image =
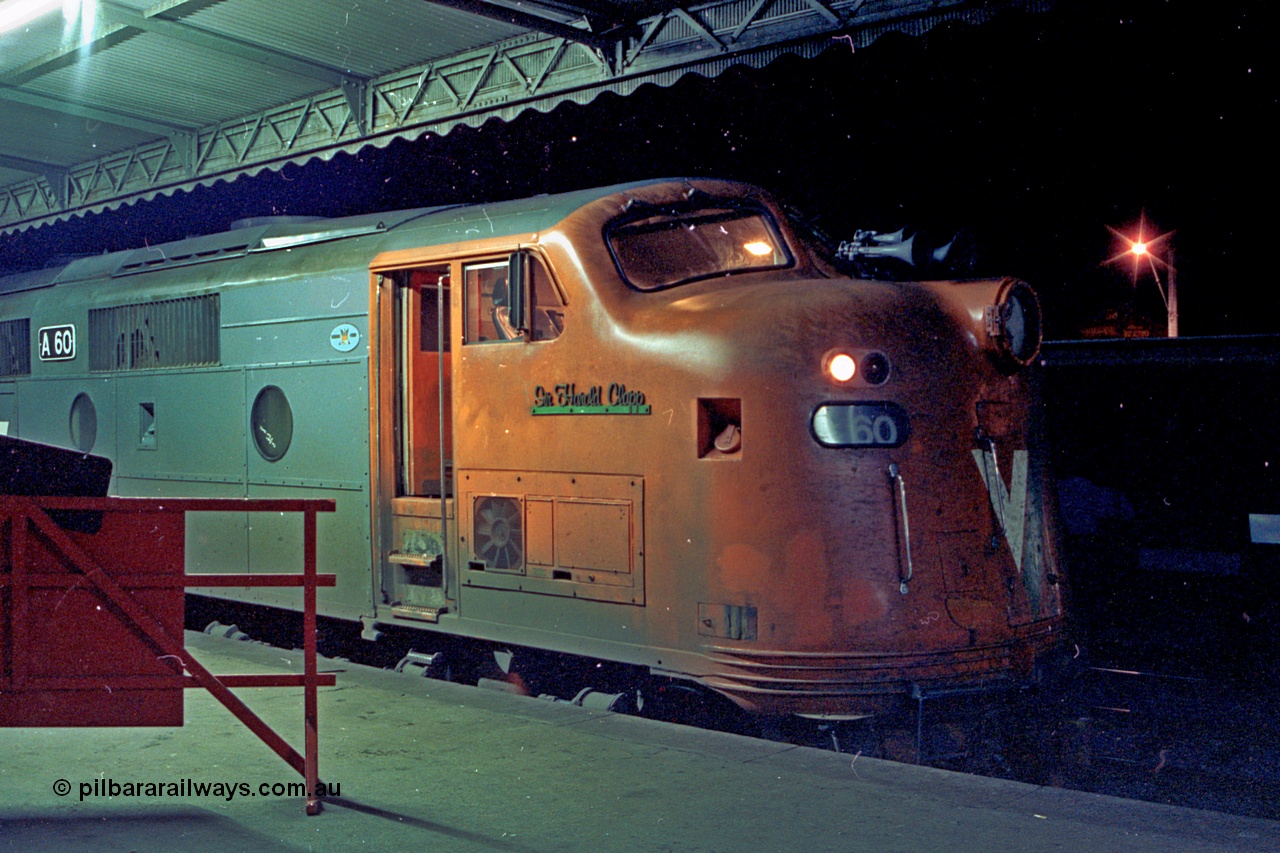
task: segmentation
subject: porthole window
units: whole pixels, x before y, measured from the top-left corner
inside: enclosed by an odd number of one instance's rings
[[[71,442],[73,447],[83,453],[90,453],[96,440],[97,425],[96,410],[92,401],[86,393],[80,393],[75,398],[71,406],[69,424]]]
[[[293,418],[291,408],[283,391],[277,387],[269,385],[263,388],[256,397],[251,410],[251,428],[255,445],[262,456],[270,462],[278,461],[286,454],[291,441],[293,429]]]

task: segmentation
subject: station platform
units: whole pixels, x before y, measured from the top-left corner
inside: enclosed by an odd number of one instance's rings
[[[306,816],[302,797],[272,794],[272,787],[302,780],[203,690],[188,690],[182,728],[0,729],[0,851],[421,850],[456,851],[948,851],[1280,851],[1280,823],[997,780],[700,730],[365,667],[340,660],[321,660],[321,672],[337,672],[337,686],[320,690],[320,776],[338,795],[327,798],[321,815]],[[187,648],[215,674],[301,671],[302,653],[186,632]],[[275,688],[236,690],[258,714],[294,745],[302,743],[301,690]]]

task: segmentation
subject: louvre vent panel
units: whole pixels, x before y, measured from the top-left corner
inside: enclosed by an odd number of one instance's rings
[[[30,375],[31,340],[30,335],[30,319],[19,319],[0,321],[0,376]]]
[[[218,294],[198,296],[90,310],[89,315],[89,355],[91,371],[120,371],[215,365],[220,364],[220,308]]]

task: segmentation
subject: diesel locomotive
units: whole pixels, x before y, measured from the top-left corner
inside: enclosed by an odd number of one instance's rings
[[[319,521],[318,564],[339,581],[318,595],[322,614],[363,623],[369,636],[390,625],[612,661],[708,688],[757,713],[841,717],[878,713],[912,695],[1016,683],[1063,646],[1064,608],[1055,514],[1036,411],[1040,308],[1032,287],[1015,279],[903,282],[858,279],[764,190],[737,182],[672,178],[493,204],[429,208],[343,218],[242,221],[230,231],[74,260],[58,267],[0,277],[0,433],[110,457],[113,495],[335,498],[338,512]],[[190,513],[186,533],[188,572],[295,571],[301,535],[290,520],[259,513]],[[296,610],[289,590],[221,590],[218,595]]]

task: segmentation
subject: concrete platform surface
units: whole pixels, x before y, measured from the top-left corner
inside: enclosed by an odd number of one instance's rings
[[[512,851],[966,851],[1280,851],[1280,823],[977,777],[704,731],[393,673],[337,661],[322,661],[322,671],[338,671],[338,684],[320,694],[320,773],[338,791],[319,816],[306,816],[300,798],[270,795],[270,786],[301,779],[204,691],[187,691],[184,727],[153,729],[0,729],[0,851],[266,851],[357,850]],[[187,632],[188,647],[215,673],[299,671],[302,654]],[[278,688],[237,691],[255,711],[301,749],[301,690]]]

